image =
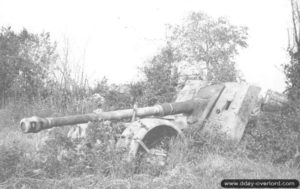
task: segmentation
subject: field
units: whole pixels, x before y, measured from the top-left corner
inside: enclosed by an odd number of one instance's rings
[[[111,188],[137,189],[142,188],[198,188],[221,188],[220,184],[223,179],[256,179],[260,178],[271,179],[300,179],[299,159],[297,147],[299,143],[299,133],[292,129],[292,125],[297,125],[297,120],[284,117],[279,113],[263,113],[259,116],[252,119],[248,125],[241,143],[236,145],[229,141],[225,141],[220,137],[203,135],[197,128],[192,128],[185,132],[186,141],[178,140],[172,141],[167,161],[167,165],[163,168],[159,167],[143,167],[137,173],[133,163],[128,163],[123,160],[121,152],[108,148],[110,132],[116,132],[122,123],[112,123],[113,128],[100,123],[94,124],[86,139],[72,140],[66,136],[69,128],[61,129],[54,129],[49,132],[44,131],[38,134],[22,134],[18,126],[19,121],[22,117],[34,114],[43,115],[57,115],[57,110],[53,107],[38,103],[29,105],[20,103],[10,105],[0,111],[0,188]],[[98,140],[98,144],[91,148],[81,145],[87,141],[93,144]]]

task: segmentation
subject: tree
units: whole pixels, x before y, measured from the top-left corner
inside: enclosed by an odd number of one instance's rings
[[[238,73],[235,67],[234,57],[238,54],[238,47],[247,47],[246,38],[247,40],[247,28],[231,25],[228,21],[223,18],[215,20],[205,14],[197,12],[192,12],[187,18],[182,25],[177,25],[169,26],[165,45],[158,54],[154,55],[140,70],[146,78],[143,84],[139,83],[138,87],[141,92],[141,86],[143,86],[141,100],[143,105],[152,105],[156,103],[169,102],[173,100],[179,87],[184,80],[194,78],[206,79],[213,82],[236,81],[238,77]],[[208,74],[202,74],[206,72]]]
[[[178,84],[178,73],[177,68],[174,63],[175,62],[174,51],[169,45],[161,50],[159,54],[155,55],[148,63],[141,68],[142,73],[145,75],[146,80],[144,86],[145,86],[143,96],[145,105],[154,105],[155,103],[159,103],[168,102],[172,101],[176,93],[176,88]]]
[[[218,82],[219,81],[235,81],[238,76],[235,66],[234,58],[238,53],[238,47],[242,48],[247,47],[247,28],[232,25],[225,18],[219,18],[216,20],[200,12],[192,12],[187,18],[182,25],[169,26],[169,33],[167,42],[174,50],[175,60],[183,62],[187,62],[187,66],[191,68],[200,70],[199,65],[203,65],[207,72],[206,79]],[[201,72],[196,73],[201,75]]]
[[[292,32],[292,38],[291,40],[288,36],[289,44],[287,50],[289,54],[290,58],[289,64],[285,64],[284,67],[284,72],[286,76],[287,91],[288,93],[289,98],[293,100],[299,99],[300,95],[300,12],[297,1],[291,0],[292,16],[292,21],[293,25]]]
[[[25,97],[30,100],[33,100],[33,97],[41,95],[41,93],[49,79],[49,69],[56,59],[56,52],[55,54],[56,45],[51,42],[49,33],[33,34],[24,29],[19,34],[12,31],[10,27],[2,27],[0,31],[0,84],[2,104],[4,104],[8,97],[15,97],[13,98]]]

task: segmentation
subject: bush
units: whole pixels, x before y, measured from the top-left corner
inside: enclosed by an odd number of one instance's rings
[[[252,159],[259,160],[264,160],[269,161],[276,164],[282,164],[287,163],[291,161],[296,161],[295,157],[300,141],[300,133],[297,131],[295,126],[300,124],[300,119],[289,114],[283,111],[277,112],[263,112],[257,117],[251,120],[248,125],[245,132],[242,142],[246,149],[247,156]]]
[[[1,147],[0,145],[0,182],[4,182],[7,179],[11,177],[16,175],[18,166],[19,165],[23,155],[23,151],[17,147],[13,146],[6,146],[2,145]]]
[[[32,135],[24,135],[6,128],[2,130],[5,143],[0,144],[0,182],[7,180],[11,186],[22,186],[26,185],[39,188],[79,188],[90,181],[99,187],[103,185],[115,187],[117,183],[125,187],[130,186],[154,188],[160,186],[179,188],[204,188],[208,184],[217,188],[216,182],[226,177],[233,177],[239,175],[249,178],[259,178],[265,174],[272,178],[288,177],[293,174],[298,175],[297,170],[290,168],[277,168],[274,164],[280,165],[284,164],[295,165],[296,161],[295,156],[297,152],[296,148],[299,143],[299,119],[297,107],[288,107],[279,112],[263,112],[258,117],[251,119],[246,129],[245,134],[240,144],[229,141],[223,135],[210,135],[202,132],[202,127],[190,127],[184,131],[185,140],[177,139],[171,140],[170,149],[167,160],[167,164],[163,167],[147,167],[137,170],[135,162],[129,163],[124,160],[124,151],[115,149],[114,146],[118,136],[125,128],[122,122],[114,122],[110,121],[90,123],[87,132],[87,137],[74,139],[67,137],[69,127],[57,128]],[[68,101],[67,108],[57,106],[48,99],[39,100],[32,104],[24,101],[9,105],[2,115],[7,115],[2,121],[9,125],[16,125],[20,118],[33,115],[50,116],[90,112],[97,105],[93,98],[79,97]],[[131,99],[129,93],[122,93],[115,89],[108,89],[105,94],[112,98],[105,98],[104,108],[115,109],[130,107]],[[45,142],[41,145],[37,145],[41,139]],[[5,134],[6,130],[12,134]],[[122,102],[118,101],[119,96]]]
[[[0,183],[6,180],[14,177],[18,178],[19,177],[36,177],[39,173],[33,171],[39,169],[37,162],[38,159],[33,140],[27,139],[28,138],[23,139],[22,136],[15,132],[7,133],[7,136],[3,138],[6,140],[2,143],[0,143]]]

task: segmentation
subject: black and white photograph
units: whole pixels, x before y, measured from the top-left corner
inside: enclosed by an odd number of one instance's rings
[[[233,188],[299,188],[300,174],[300,0],[113,0],[109,1],[93,0],[0,0],[0,189],[210,189]]]

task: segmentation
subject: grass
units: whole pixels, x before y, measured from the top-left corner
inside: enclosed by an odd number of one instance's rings
[[[57,155],[65,149],[69,147],[71,153],[75,146],[69,141],[63,131],[56,129],[56,134],[51,143],[47,142],[41,145],[43,137],[48,135],[45,131],[38,134],[22,134],[18,127],[18,119],[23,116],[36,112],[42,114],[51,113],[50,110],[38,104],[27,112],[23,109],[13,106],[0,110],[0,188],[94,188],[117,189],[117,188],[132,189],[173,188],[171,189],[189,188],[193,189],[212,188],[221,188],[220,184],[223,179],[232,179],[236,178],[245,179],[263,179],[295,179],[300,178],[300,171],[295,167],[290,166],[288,163],[276,164],[263,158],[259,159],[249,159],[248,152],[243,146],[238,146],[234,147],[230,142],[225,142],[218,138],[205,138],[207,136],[187,134],[186,141],[178,140],[172,141],[166,167],[161,172],[160,176],[152,176],[152,174],[145,174],[150,170],[146,170],[141,174],[134,174],[129,165],[121,161],[121,156],[115,152],[106,153],[105,143],[101,146],[90,151],[83,149],[84,155],[78,156],[71,154],[74,159],[64,159],[58,160]],[[40,146],[46,146],[45,150],[41,156]],[[92,170],[86,168],[87,164],[93,165]]]
[[[150,188],[148,189],[157,188],[193,188],[197,189],[216,188],[220,188],[220,182],[224,179],[228,178],[232,179],[236,178],[245,179],[245,178],[252,179],[263,178],[268,179],[284,179],[299,178],[299,170],[289,168],[285,166],[275,166],[269,163],[263,162],[254,162],[246,159],[225,157],[218,154],[207,154],[205,158],[201,161],[196,163],[177,164],[174,168],[168,170],[158,177],[151,177],[153,176],[143,174],[133,175],[127,178],[104,177],[100,175],[88,175],[77,178],[65,178],[60,180],[52,179],[17,178],[9,180],[5,186],[21,185],[26,183],[32,187],[41,188],[127,188]]]

